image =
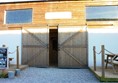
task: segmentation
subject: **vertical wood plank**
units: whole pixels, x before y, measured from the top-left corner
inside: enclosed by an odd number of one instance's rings
[[[95,52],[96,48],[97,47],[93,46],[93,52],[94,58],[93,56],[94,64],[94,71],[96,71],[96,53]]]
[[[104,45],[101,45],[102,57],[101,61],[102,59],[102,75],[103,79],[105,76],[105,72],[104,63],[104,58],[105,58],[104,54],[105,56],[104,49],[105,48]]]
[[[17,69],[19,69],[19,46],[17,46],[17,55],[16,53],[17,57]]]

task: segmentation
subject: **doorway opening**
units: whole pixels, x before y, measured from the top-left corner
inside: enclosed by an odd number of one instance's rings
[[[58,65],[58,29],[50,29],[49,34],[49,65],[52,67],[57,67]]]

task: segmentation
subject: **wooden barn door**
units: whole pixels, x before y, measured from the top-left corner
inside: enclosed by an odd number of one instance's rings
[[[84,26],[58,26],[58,40],[59,46],[58,44],[59,49],[58,54],[58,65],[59,67],[70,68],[82,68],[87,67],[87,61],[88,63],[87,58],[88,58],[87,55],[87,34],[86,27]]]
[[[48,27],[41,27],[35,28],[37,27],[34,27],[30,28],[23,28],[22,31],[22,64],[26,64],[30,66],[37,67],[48,67],[49,63],[49,57],[48,46],[49,38],[48,40],[49,32]]]

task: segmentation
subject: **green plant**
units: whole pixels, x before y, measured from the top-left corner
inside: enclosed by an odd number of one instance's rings
[[[0,78],[7,78],[8,76],[8,74],[3,72],[1,73],[0,74]]]

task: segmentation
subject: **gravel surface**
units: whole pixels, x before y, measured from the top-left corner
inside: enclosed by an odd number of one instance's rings
[[[89,69],[68,69],[52,68],[40,68],[30,67],[22,71],[21,72],[19,77],[16,77],[12,79],[6,78],[5,79],[1,78],[0,79],[0,83],[100,83],[98,79],[94,76],[92,72],[89,71]]]

